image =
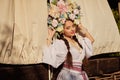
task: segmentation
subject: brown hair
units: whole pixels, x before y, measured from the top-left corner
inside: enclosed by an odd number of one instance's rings
[[[63,34],[57,33],[60,34],[60,37],[57,38],[63,40],[66,46],[68,51],[66,57],[66,61],[65,62],[67,63],[68,67],[72,67],[73,66],[72,59],[72,55],[70,51],[70,47],[69,43],[63,36]],[[83,48],[82,45],[81,45],[76,37],[77,36],[73,36],[73,38],[78,44],[81,48]]]

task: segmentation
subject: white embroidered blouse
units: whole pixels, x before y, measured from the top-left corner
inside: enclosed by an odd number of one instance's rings
[[[43,63],[46,63],[56,68],[58,67],[65,61],[67,52],[68,52],[67,48],[63,40],[56,40],[52,43],[54,44],[52,44],[48,47],[46,47],[48,46],[44,47],[43,52]],[[82,63],[82,61],[86,55],[87,59],[88,58],[91,56],[92,56],[92,52],[93,52],[92,48],[92,44],[90,40],[86,37],[83,38],[79,39],[78,40],[81,45],[82,45],[83,49],[80,51],[76,48],[70,44],[69,43],[70,47],[70,51],[72,55],[73,62],[78,62]]]

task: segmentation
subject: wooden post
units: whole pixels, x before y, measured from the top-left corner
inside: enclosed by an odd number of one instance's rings
[[[118,6],[119,16],[120,18],[120,0],[118,2]]]
[[[48,74],[49,80],[51,80],[51,76],[50,65],[48,65]]]

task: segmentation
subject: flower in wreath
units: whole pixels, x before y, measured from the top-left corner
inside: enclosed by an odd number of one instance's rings
[[[48,10],[48,15],[49,15],[55,18],[57,18],[61,15],[60,14],[58,10],[58,7],[56,5],[50,4],[50,6]]]
[[[66,13],[68,9],[67,10],[67,6],[63,0],[59,0],[61,1],[58,1],[57,6],[60,13],[62,14]]]
[[[63,0],[60,0],[56,3],[52,2],[49,4],[48,5],[48,20],[47,24],[48,22],[48,27],[53,27],[53,28],[57,30],[55,31],[61,32],[63,29],[63,25],[64,25],[66,20],[69,19],[73,20],[75,22],[73,23],[77,25],[80,24],[80,15],[81,17],[80,12],[80,6],[78,5],[74,2],[70,2],[68,3]]]

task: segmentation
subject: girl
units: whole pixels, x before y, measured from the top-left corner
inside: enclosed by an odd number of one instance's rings
[[[88,80],[88,77],[84,71],[83,72],[81,68],[82,66],[82,62],[85,57],[88,58],[92,55],[92,44],[94,41],[93,37],[90,34],[81,24],[77,26],[78,25],[74,25],[73,21],[69,19],[67,21],[66,19],[63,29],[63,33],[61,34],[59,39],[53,40],[52,40],[54,35],[56,31],[53,29],[48,29],[48,35],[47,39],[46,43],[47,41],[47,46],[44,48],[43,53],[43,62],[48,64],[56,68],[60,66],[63,62],[63,67],[59,74],[57,78],[57,80]],[[79,33],[79,34],[77,33],[78,31]]]

